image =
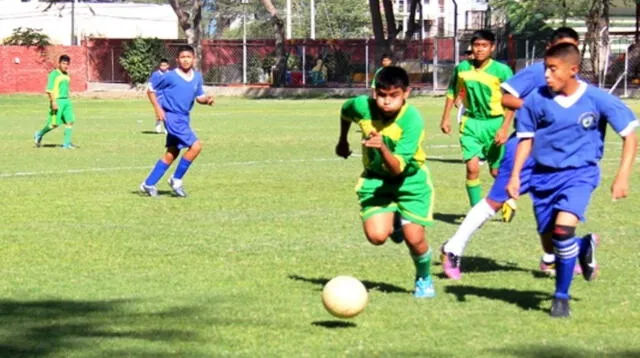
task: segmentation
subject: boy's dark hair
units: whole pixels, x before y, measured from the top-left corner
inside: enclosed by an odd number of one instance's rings
[[[160,64],[165,63],[167,63],[168,65],[169,61],[165,58],[161,58],[159,62]]]
[[[193,56],[195,53],[195,52],[192,46],[188,45],[182,45],[178,47],[177,55],[179,56],[182,52],[190,52]]]
[[[563,39],[570,38],[576,41],[577,42],[579,42],[579,36],[577,32],[572,28],[568,27],[560,27],[555,30],[552,33],[549,39],[548,43],[551,44]]]
[[[491,43],[495,43],[495,36],[491,31],[487,30],[476,30],[472,35],[470,43],[472,46],[474,42],[478,40],[485,40],[491,42]]]
[[[578,47],[573,44],[566,43],[562,43],[551,47],[545,52],[545,58],[557,58],[574,65],[579,65],[581,61],[580,51],[579,51]]]
[[[388,53],[383,53],[380,58],[381,62],[384,59],[388,59],[392,60],[392,56]]]
[[[466,50],[465,52],[464,50],[464,55],[468,56],[472,54],[473,53],[472,50]]]
[[[70,62],[70,57],[68,55],[64,54],[59,57],[59,63],[64,62]]]
[[[375,88],[388,90],[392,88],[401,88],[405,91],[409,85],[409,80],[407,72],[403,68],[395,66],[389,66],[383,68],[377,75],[375,79]]]

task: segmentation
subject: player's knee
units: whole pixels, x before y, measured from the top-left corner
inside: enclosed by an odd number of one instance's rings
[[[391,234],[385,230],[382,230],[379,229],[375,230],[368,230],[365,234],[369,242],[374,245],[383,245],[389,236]]]
[[[575,232],[576,228],[571,226],[561,225],[556,225],[553,230],[553,239],[559,241],[567,240],[572,238],[575,236]]]

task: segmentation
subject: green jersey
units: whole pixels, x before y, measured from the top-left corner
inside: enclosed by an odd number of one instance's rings
[[[461,96],[465,110],[465,117],[476,119],[486,119],[504,116],[504,110],[501,103],[502,97],[500,85],[513,75],[511,69],[506,65],[491,59],[480,68],[475,68],[472,62],[467,60],[462,62],[455,68],[448,87],[447,98],[454,99],[460,95]]]
[[[424,127],[424,122],[417,108],[405,103],[395,117],[389,119],[384,117],[373,99],[366,95],[361,95],[348,100],[344,103],[341,109],[341,118],[356,123],[360,126],[363,138],[367,138],[373,129],[381,134],[385,144],[393,154],[400,162],[403,171],[402,176],[409,176],[415,174],[423,165],[426,159],[426,155],[422,147],[425,138]],[[374,148],[367,148],[363,146],[362,152],[363,163],[365,170],[369,175],[387,178],[393,177],[386,167],[385,163],[379,150]]]
[[[69,75],[62,72],[58,69],[54,69],[56,70],[51,71],[48,78],[48,82],[46,92],[51,93],[53,99],[68,98],[70,90],[70,79]]]

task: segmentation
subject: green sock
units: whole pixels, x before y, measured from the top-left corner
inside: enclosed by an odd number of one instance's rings
[[[38,132],[38,134],[40,137],[44,136],[44,135],[54,129],[47,124]]]
[[[68,145],[71,144],[72,131],[72,127],[65,127],[64,132],[64,145]]]
[[[429,250],[423,254],[418,256],[411,254],[412,258],[414,262],[416,269],[416,277],[426,279],[431,275],[431,269],[432,251],[430,247]]]
[[[480,179],[474,179],[472,180],[467,180],[466,183],[466,188],[469,200],[471,207],[475,206],[482,198],[482,191],[480,183]]]

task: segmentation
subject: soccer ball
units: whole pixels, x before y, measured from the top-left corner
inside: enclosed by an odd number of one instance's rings
[[[365,286],[357,279],[351,276],[337,276],[325,284],[322,293],[322,301],[326,310],[334,316],[340,318],[350,318],[355,316],[362,312],[368,303],[368,293]]]

